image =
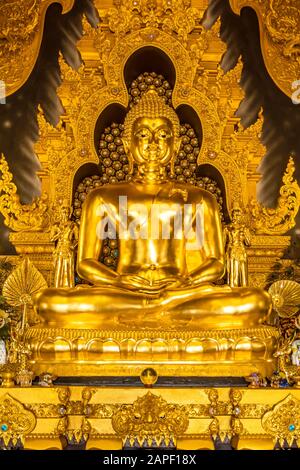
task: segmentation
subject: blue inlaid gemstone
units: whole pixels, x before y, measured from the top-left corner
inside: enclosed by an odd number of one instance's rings
[[[1,430],[4,432],[6,432],[8,429],[8,425],[6,424],[2,424],[1,426]]]
[[[295,426],[296,425],[292,424],[290,425],[289,426],[289,431],[294,431],[295,430]]]

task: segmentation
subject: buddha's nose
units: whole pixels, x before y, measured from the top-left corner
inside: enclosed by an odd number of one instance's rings
[[[158,145],[157,144],[153,139],[150,143],[149,141],[148,147],[148,151],[151,153],[157,152],[158,148]]]
[[[157,144],[153,139],[149,144],[149,148],[152,149],[156,149],[157,148]]]

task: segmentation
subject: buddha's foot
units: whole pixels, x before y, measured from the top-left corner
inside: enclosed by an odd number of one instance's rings
[[[192,320],[192,316],[188,314],[189,315],[183,315],[175,321],[172,315],[168,312],[144,312],[133,317],[125,314],[120,314],[116,323],[122,327],[128,327],[132,329],[142,330],[149,329],[159,330],[164,329],[174,329],[187,328]]]

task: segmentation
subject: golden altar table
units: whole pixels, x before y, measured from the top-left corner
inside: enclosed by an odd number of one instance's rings
[[[299,439],[300,391],[291,389],[249,389],[240,387],[205,388],[201,387],[158,387],[147,390],[136,386],[132,387],[128,386],[88,386],[64,386],[0,389],[0,412],[1,426],[0,435],[4,442],[16,443],[21,442],[25,449],[61,449],[67,445],[79,448],[109,450],[143,446],[145,443],[151,447],[175,448],[184,450],[207,449],[212,450],[223,442],[228,443],[226,448],[268,450],[295,444]],[[20,426],[21,417],[27,425]],[[9,427],[4,431],[5,423]]]

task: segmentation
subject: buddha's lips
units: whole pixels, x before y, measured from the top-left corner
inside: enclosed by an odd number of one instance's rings
[[[145,152],[142,152],[142,155],[145,161],[156,162],[161,160],[163,156],[163,151],[158,147],[160,146],[155,145],[153,146],[152,144],[143,151]]]

